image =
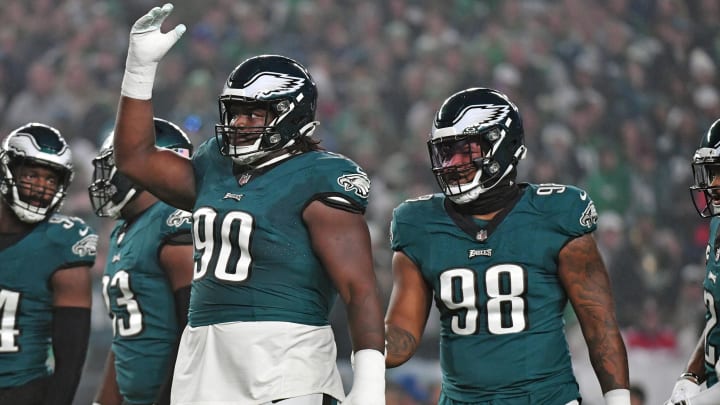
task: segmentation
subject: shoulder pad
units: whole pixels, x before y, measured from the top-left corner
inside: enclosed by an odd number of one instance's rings
[[[575,186],[559,184],[536,184],[530,186],[528,191],[533,193],[532,198],[533,204],[537,209],[550,215],[557,215],[564,218],[565,227],[584,229],[587,233],[596,229],[598,216],[594,203],[586,191]]]
[[[72,217],[59,214],[53,214],[48,220],[48,229],[47,236],[53,243],[61,247],[62,251],[68,245],[72,254],[79,257],[95,257],[98,237],[95,231],[81,219],[77,217]]]

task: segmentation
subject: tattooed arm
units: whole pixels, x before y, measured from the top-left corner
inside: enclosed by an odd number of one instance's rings
[[[417,266],[403,252],[395,252],[392,261],[393,281],[393,288],[387,313],[385,318],[386,338],[386,367],[396,367],[407,361],[415,352],[418,346],[428,318],[432,297],[432,290],[425,282]]]
[[[627,389],[629,385],[629,375],[626,349],[617,324],[613,299],[608,274],[593,238],[589,233],[568,242],[560,252],[558,275],[578,318],[589,352],[589,356],[603,393],[617,389]]]

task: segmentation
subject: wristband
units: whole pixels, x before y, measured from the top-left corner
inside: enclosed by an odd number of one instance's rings
[[[354,371],[355,377],[366,378],[384,378],[385,368],[385,358],[382,352],[372,349],[362,349],[353,354],[355,367]]]
[[[704,381],[700,376],[694,373],[689,371],[684,371],[686,372],[681,373],[679,377],[679,378],[686,379],[698,385],[702,384]]]
[[[605,405],[631,405],[630,397],[630,393],[629,389],[614,389],[609,391],[604,394]]]

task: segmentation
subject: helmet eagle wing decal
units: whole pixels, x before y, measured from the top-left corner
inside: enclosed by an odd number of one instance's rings
[[[251,78],[247,83],[243,84],[241,88],[237,89],[227,86],[222,94],[258,99],[262,99],[267,97],[285,94],[291,94],[301,89],[306,79],[286,74],[274,72],[261,72]]]

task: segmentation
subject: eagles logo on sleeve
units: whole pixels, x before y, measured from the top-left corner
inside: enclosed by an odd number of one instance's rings
[[[370,180],[365,173],[360,172],[356,174],[347,174],[342,176],[337,179],[337,183],[343,187],[345,191],[354,191],[354,193],[360,197],[365,198],[369,197],[370,185]]]
[[[74,254],[81,257],[86,256],[95,256],[97,248],[98,236],[94,234],[91,234],[86,236],[74,244],[71,249]]]
[[[175,211],[167,218],[166,223],[168,226],[175,227],[180,227],[184,223],[191,224],[192,215],[190,212],[179,209]]]
[[[580,224],[585,227],[589,228],[593,225],[597,223],[598,219],[598,214],[596,209],[594,205],[594,202],[590,201],[586,208],[583,212],[579,220]]]

